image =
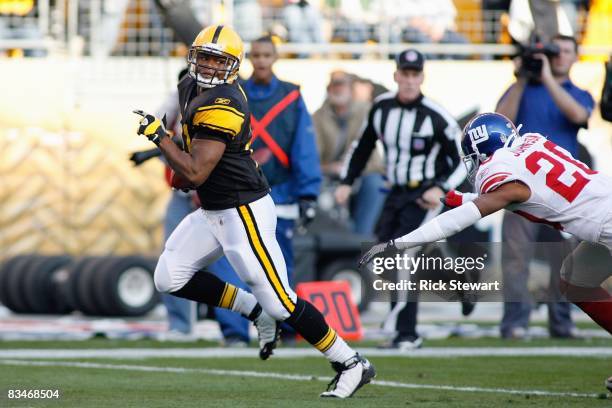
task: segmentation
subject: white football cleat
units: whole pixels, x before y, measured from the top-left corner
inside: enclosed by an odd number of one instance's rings
[[[611,394],[612,392],[612,376],[605,381],[605,383],[606,387]]]
[[[373,365],[366,359],[357,354],[343,363],[332,362],[332,368],[338,373],[328,385],[328,390],[320,395],[321,397],[336,398],[346,398],[350,397],[360,388],[364,385],[369,383],[376,375],[376,371]]]
[[[262,360],[266,360],[273,354],[273,350],[276,348],[280,335],[280,327],[279,323],[262,309],[260,314],[252,321],[257,329],[260,348],[259,356]]]

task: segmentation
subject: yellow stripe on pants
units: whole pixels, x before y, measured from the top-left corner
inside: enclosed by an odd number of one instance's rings
[[[290,298],[283,286],[279,276],[260,237],[254,220],[248,207],[243,205],[238,208],[242,220],[247,232],[251,246],[256,256],[265,272],[268,279],[277,295],[286,309],[291,313],[295,310],[295,305]]]

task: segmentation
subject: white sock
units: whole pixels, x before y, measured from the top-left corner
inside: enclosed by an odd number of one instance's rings
[[[243,290],[238,287],[238,292],[235,299],[231,310],[240,313],[245,316],[249,316],[253,310],[257,303],[257,301],[254,295]]]
[[[357,353],[338,335],[330,348],[323,353],[329,361],[342,363],[354,356]]]

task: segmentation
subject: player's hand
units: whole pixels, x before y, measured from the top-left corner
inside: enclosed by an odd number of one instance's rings
[[[397,248],[395,244],[394,240],[389,240],[389,241],[375,245],[368,250],[360,259],[358,265],[360,269],[363,266],[368,264],[374,257],[383,252],[389,249],[393,249]]]
[[[459,191],[455,190],[451,190],[442,198],[440,200],[445,206],[451,208],[455,208],[460,206],[467,202],[472,201],[477,198],[477,194],[471,193],[463,193]]]
[[[165,126],[166,124],[165,115],[161,120],[152,115],[148,114],[141,110],[134,110],[133,112],[141,116],[142,116],[139,125],[137,132],[140,135],[146,136],[147,138],[158,146],[160,145],[161,141],[164,137],[168,137],[168,132]]]
[[[335,196],[336,202],[340,205],[345,205],[347,202],[351,194],[352,188],[350,185],[342,184],[341,185],[337,187],[334,194]]]
[[[425,191],[421,197],[416,200],[417,204],[422,208],[426,210],[436,209],[440,204],[440,199],[444,197],[444,192],[439,186],[434,186]]]
[[[551,81],[555,81],[550,65],[549,59],[546,55],[541,53],[538,53],[533,55],[534,58],[540,60],[542,63],[542,67],[540,73],[540,79],[544,84]]]
[[[299,199],[299,223],[301,227],[305,227],[313,221],[316,215],[316,208],[317,204],[314,197],[303,197]]]

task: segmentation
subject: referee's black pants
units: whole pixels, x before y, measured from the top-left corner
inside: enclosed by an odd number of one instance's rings
[[[404,235],[412,231],[442,211],[441,206],[433,210],[427,210],[422,208],[416,203],[416,199],[421,197],[425,189],[409,189],[401,187],[394,187],[388,195],[375,230],[375,234],[381,243]],[[418,306],[418,291],[409,291],[407,302],[402,307],[402,303],[391,302],[391,312],[385,323],[385,328],[394,327],[397,339],[413,336],[418,336],[416,330]]]

